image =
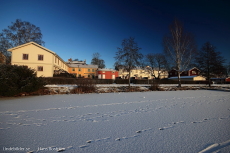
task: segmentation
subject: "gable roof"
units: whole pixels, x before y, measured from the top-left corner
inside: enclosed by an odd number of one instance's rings
[[[12,52],[13,50],[21,48],[32,44],[33,45],[34,45],[40,48],[49,52],[53,54],[57,54],[56,53],[38,44],[34,42],[31,42],[27,43],[14,47],[7,50],[8,51]]]
[[[190,71],[193,69],[198,69],[196,70],[200,71],[198,68],[194,67],[193,68],[189,68],[183,71],[183,72]],[[174,71],[178,71],[174,68],[169,71],[169,72]]]
[[[13,51],[20,48],[30,45],[33,45],[42,49],[54,55],[64,62],[66,64],[67,64],[63,59],[54,52],[38,44],[34,42],[30,42],[28,43],[27,43],[14,47],[7,50],[8,51],[12,52]]]

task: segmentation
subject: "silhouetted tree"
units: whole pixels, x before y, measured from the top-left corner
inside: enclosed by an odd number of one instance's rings
[[[154,53],[156,54],[151,53],[149,54],[147,54],[145,58],[146,58],[146,66],[145,66],[149,73],[156,79],[160,79],[161,75],[166,72],[166,71],[168,68],[168,63],[164,54],[160,53]],[[153,72],[156,71],[157,71],[157,75]]]
[[[42,34],[40,28],[30,23],[31,22],[22,21],[19,19],[18,18],[15,22],[11,22],[13,23],[5,29],[4,28],[0,34],[0,49],[7,58],[8,56],[8,62],[10,54],[7,51],[7,49],[15,47],[32,41],[37,43],[41,45],[44,45],[44,41],[42,41]]]
[[[192,34],[185,32],[183,26],[181,22],[177,20],[174,20],[172,24],[169,26],[170,34],[165,36],[163,39],[164,52],[169,59],[170,64],[173,66],[178,73],[178,87],[182,87],[181,86],[180,74],[187,69],[192,59],[195,54],[196,50],[196,46],[194,38],[192,35]]]
[[[129,88],[130,86],[130,76],[131,70],[136,68],[141,65],[141,60],[143,57],[143,55],[139,52],[141,49],[140,47],[139,49],[137,42],[135,42],[135,38],[131,37],[129,39],[125,39],[122,41],[121,48],[120,47],[116,48],[119,50],[116,52],[116,56],[114,57],[116,61],[114,65],[116,67],[119,69],[121,69],[126,71],[130,74],[128,76],[129,82]]]
[[[96,65],[98,65],[98,68],[105,68],[105,63],[103,59],[100,59],[100,55],[97,51],[95,54],[94,52],[91,62],[91,64]]]
[[[197,67],[201,70],[201,74],[207,77],[207,79],[209,82],[209,86],[211,86],[210,82],[210,78],[213,77],[219,77],[223,75],[224,75],[225,71],[223,64],[225,61],[225,60],[221,55],[221,53],[216,51],[216,47],[211,44],[209,43],[211,42],[206,42],[202,47],[196,59],[197,65]]]

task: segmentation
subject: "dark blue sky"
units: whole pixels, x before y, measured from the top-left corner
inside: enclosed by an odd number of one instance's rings
[[[143,54],[163,52],[162,41],[163,36],[169,32],[168,27],[175,17],[184,23],[185,30],[192,32],[195,36],[199,50],[205,42],[210,41],[225,58],[230,62],[230,2],[227,0],[142,0],[0,0],[0,22],[0,30],[5,28],[17,19],[29,22],[41,28],[43,36],[43,41],[45,41],[45,47],[55,52],[66,61],[68,58],[84,60],[85,58],[89,64],[92,58],[92,53],[99,52],[104,60],[107,68],[113,68],[115,54],[123,39],[131,36],[135,38]]]

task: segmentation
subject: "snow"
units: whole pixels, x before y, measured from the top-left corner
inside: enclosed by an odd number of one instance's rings
[[[230,104],[229,102],[230,96],[229,92],[207,90],[169,91],[145,92],[117,93],[95,94],[52,95],[10,98],[0,98],[0,152],[49,152],[108,153],[112,153],[123,152],[127,153],[154,152],[168,152],[173,153],[184,152],[188,153],[201,152],[199,153],[221,152],[225,153],[230,151]]]

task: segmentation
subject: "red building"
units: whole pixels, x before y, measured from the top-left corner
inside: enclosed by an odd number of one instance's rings
[[[111,69],[98,69],[97,71],[98,75],[98,79],[116,79],[114,78],[118,77],[118,71]]]
[[[200,75],[200,70],[195,67],[191,69],[189,69],[187,70],[182,72],[180,75],[181,76],[196,76]],[[169,76],[167,77],[174,77],[178,76],[178,72],[176,70],[172,70],[168,72]]]

